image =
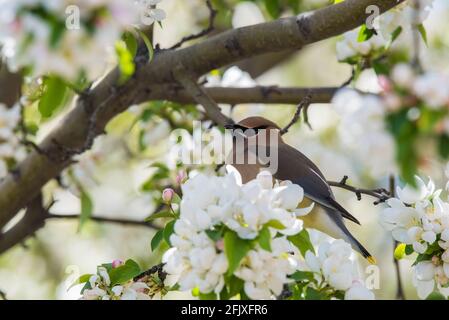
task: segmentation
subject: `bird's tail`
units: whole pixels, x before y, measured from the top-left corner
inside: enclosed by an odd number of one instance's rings
[[[376,260],[358,240],[349,233],[348,236],[351,241],[351,244],[355,250],[357,250],[363,257],[367,259],[367,261],[371,264],[375,264],[377,263]]]
[[[336,218],[337,216],[334,211],[331,217],[336,217],[333,219],[339,228],[344,234],[346,237],[345,241],[346,240],[350,243],[354,250],[355,250],[361,254],[370,264],[376,264],[376,260],[368,251],[350,232],[345,225],[342,218]]]

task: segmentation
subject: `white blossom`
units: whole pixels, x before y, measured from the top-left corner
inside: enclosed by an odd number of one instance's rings
[[[83,72],[89,81],[96,79],[104,73],[109,61],[114,58],[113,51],[116,41],[120,40],[123,33],[134,25],[147,24],[163,20],[166,12],[152,7],[161,1],[151,0],[104,0],[90,1],[84,0],[70,1],[16,0],[18,1],[0,0],[0,10],[4,12],[0,16],[0,42],[3,46],[2,50],[11,69],[18,69],[24,67],[30,67],[32,76],[40,76],[48,74],[54,74],[70,81],[77,81]],[[37,14],[31,9],[41,5],[48,15],[60,17],[59,24],[60,33],[55,35],[53,22]],[[74,4],[79,12],[81,21],[74,21],[72,26],[68,26],[70,18],[66,10]],[[101,10],[103,14],[95,16],[94,14]],[[95,19],[87,24],[88,17]]]

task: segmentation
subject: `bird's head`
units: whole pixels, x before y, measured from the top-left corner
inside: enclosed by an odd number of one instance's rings
[[[240,135],[242,135],[246,138],[252,140],[252,138],[259,136],[263,132],[265,135],[267,143],[270,136],[274,136],[278,139],[280,139],[280,133],[281,129],[277,124],[265,118],[261,117],[248,117],[235,124],[231,124],[225,125],[225,128],[232,130]],[[261,141],[258,142],[261,143]]]
[[[242,120],[236,124],[231,124],[225,125],[225,128],[228,129],[235,130],[239,129],[243,131],[248,131],[246,130],[251,129],[257,134],[259,130],[276,130],[280,131],[281,130],[279,126],[275,123],[265,118],[261,117],[249,117]]]

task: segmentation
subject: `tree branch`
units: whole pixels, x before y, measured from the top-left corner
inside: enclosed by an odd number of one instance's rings
[[[209,11],[209,24],[207,28],[196,34],[194,34],[187,36],[183,38],[177,43],[171,47],[170,46],[170,50],[174,50],[179,48],[185,43],[189,41],[195,40],[207,35],[214,30],[215,19],[218,13],[213,7],[211,0],[206,0],[206,5]]]
[[[152,86],[174,82],[173,67],[179,64],[184,65],[188,73],[194,79],[210,71],[247,58],[265,53],[299,49],[306,45],[335,36],[352,29],[364,23],[368,15],[365,11],[368,5],[377,5],[382,13],[399,4],[402,0],[348,0],[310,13],[265,23],[227,31],[205,40],[195,45],[175,51],[171,50],[157,52],[151,64],[145,64],[146,59],[138,59],[137,72],[125,85],[119,86],[119,69],[115,69],[92,90],[87,93],[66,116],[59,127],[52,131],[39,146],[44,151],[51,152],[57,158],[61,157],[61,161],[56,163],[35,151],[30,153],[17,169],[20,174],[19,178],[9,175],[0,183],[0,229],[18,212],[31,201],[48,181],[58,176],[61,171],[70,164],[70,159],[64,159],[65,151],[63,147],[76,150],[85,146],[91,116],[95,111],[95,133],[99,134],[113,117],[127,109],[131,105],[151,100]]]
[[[22,242],[28,237],[32,235],[45,225],[45,219],[47,216],[47,210],[43,207],[42,202],[42,195],[39,193],[38,195],[28,206],[24,216],[20,221],[9,230],[4,233],[0,233],[0,254],[8,250],[18,243]]]
[[[203,106],[209,119],[222,126],[228,123],[232,123],[232,120],[225,116],[218,105],[198,83],[190,77],[186,70],[182,65],[175,67],[174,73],[175,77],[185,89],[192,97],[197,103]]]
[[[151,223],[143,221],[124,219],[111,218],[96,216],[91,216],[88,221],[93,221],[101,223],[105,223],[118,224],[125,226],[138,226],[145,227],[157,230],[160,228]],[[78,214],[48,214],[47,219],[59,220],[70,219],[79,219],[80,215]]]
[[[405,299],[405,295],[402,283],[401,272],[399,262],[400,261],[393,256],[393,261],[395,269],[397,285],[396,295],[396,299],[399,300],[403,300]],[[390,195],[395,198],[395,189],[396,183],[394,175],[390,175],[389,179],[389,183]],[[393,253],[399,243],[394,238],[393,241]]]
[[[0,104],[3,103],[9,108],[13,106],[19,99],[21,94],[22,80],[22,76],[19,74],[10,72],[5,64],[1,60],[0,56]]]
[[[229,104],[233,105],[254,103],[269,104],[284,104],[295,105],[309,94],[311,95],[311,103],[327,103],[331,102],[332,98],[339,88],[335,87],[324,87],[310,88],[288,87],[266,86],[258,86],[249,88],[233,87],[204,87],[204,91],[217,103],[222,104]],[[196,103],[196,100],[183,88],[178,85],[172,85],[157,86],[152,88],[152,99],[157,100],[167,100],[179,103]]]
[[[366,189],[354,187],[347,184],[348,176],[344,176],[342,180],[339,182],[327,181],[330,186],[341,188],[352,192],[356,194],[358,200],[360,201],[362,198],[362,194],[371,196],[378,199],[372,204],[377,205],[386,201],[393,197],[388,190],[382,188],[376,189]]]
[[[281,136],[282,135],[286,134],[289,130],[299,119],[302,111],[304,112],[304,118],[307,119],[307,110],[311,103],[312,99],[312,96],[309,92],[301,101],[298,105],[295,113],[292,119],[280,132]],[[304,121],[308,124],[309,128],[312,126],[308,123],[308,119]]]

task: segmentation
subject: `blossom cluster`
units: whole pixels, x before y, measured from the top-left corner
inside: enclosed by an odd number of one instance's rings
[[[344,34],[342,39],[338,42],[336,48],[339,61],[349,61],[355,57],[360,56],[367,56],[380,53],[387,49],[399,34],[406,31],[421,25],[428,18],[434,0],[420,0],[417,8],[415,1],[407,1],[393,9],[374,19],[372,23],[371,29],[366,29],[367,25],[348,32]],[[361,37],[362,32],[370,35]]]
[[[381,97],[374,95],[364,95],[355,90],[349,89],[342,89],[337,92],[332,101],[334,107],[340,117],[340,122],[338,134],[343,147],[350,151],[352,156],[360,163],[363,163],[364,167],[371,176],[384,176],[396,170],[395,161],[395,142],[392,136],[388,131],[385,119],[386,115],[385,104]]]
[[[281,295],[286,285],[296,283],[292,277],[297,271],[308,270],[327,280],[330,286],[336,285],[334,293],[339,290],[348,292],[346,298],[372,298],[363,291],[356,292],[353,265],[349,258],[351,251],[350,245],[341,240],[335,242],[326,249],[321,248],[319,257],[312,258],[313,247],[300,217],[308,214],[312,207],[300,208],[304,193],[300,186],[287,182],[278,182],[267,172],[262,172],[253,180],[245,184],[241,183],[238,173],[232,171],[223,177],[210,176],[200,173],[186,181],[182,186],[182,199],[179,205],[179,217],[174,223],[174,230],[170,238],[171,247],[164,255],[165,271],[170,275],[177,277],[177,282],[181,291],[193,290],[209,297],[229,298],[237,294],[254,299],[270,299]],[[172,199],[173,193],[164,192],[165,201]],[[229,287],[239,287],[234,283],[241,283],[241,290],[234,292]],[[303,299],[305,295],[299,295],[298,299]]]
[[[303,200],[303,189],[295,184],[273,185],[272,176],[264,172],[254,180],[244,185],[240,183],[236,173],[230,173],[224,177],[208,176],[199,173],[182,185],[183,198],[180,204],[180,217],[174,225],[174,234],[169,238],[173,247],[164,255],[165,269],[169,274],[179,274],[180,290],[190,290],[198,287],[201,293],[220,292],[224,286],[224,276],[230,267],[225,252],[225,235],[218,235],[215,240],[210,231],[229,230],[237,239],[255,240],[264,228],[275,220],[280,226],[279,232],[283,235],[272,242],[272,251],[262,252],[259,243],[245,254],[241,267],[234,271],[235,275],[245,279],[245,293],[256,300],[262,297],[268,298],[272,295],[280,294],[287,275],[295,270],[291,266],[283,243],[287,242],[285,236],[299,233],[302,229],[302,221],[297,216],[308,212],[310,208],[304,209],[297,209],[298,204]],[[270,241],[274,231],[268,229]],[[277,274],[270,276],[270,271]]]
[[[0,45],[9,65],[13,69],[25,69],[33,76],[40,76],[48,74],[58,75],[68,81],[77,82],[82,75],[90,81],[100,76],[105,70],[108,61],[103,57],[114,57],[113,50],[116,41],[120,40],[124,32],[132,26],[142,24],[148,24],[164,19],[165,13],[161,10],[153,7],[162,0],[111,0],[88,1],[84,0],[70,1],[16,0],[18,1],[0,0]]]
[[[396,251],[402,251],[406,254],[418,253],[417,259],[414,264],[414,285],[417,287],[419,298],[427,298],[434,290],[438,290],[448,297],[449,277],[449,203],[441,199],[441,190],[436,190],[432,179],[426,184],[422,179],[416,177],[417,188],[407,185],[403,188],[397,187],[397,198],[393,198],[387,201],[388,206],[381,214],[381,222],[387,230],[391,231],[394,239],[403,244]],[[402,252],[396,252],[397,258],[401,258]]]
[[[311,251],[307,251],[304,258],[304,261],[300,263],[298,270],[305,272],[313,272],[313,277],[311,283],[311,287],[317,290],[324,287],[324,294],[336,295],[340,294],[346,300],[375,300],[374,293],[367,288],[359,275],[358,269],[353,257],[353,252],[350,245],[342,239],[331,241],[323,241],[315,245],[317,253]]]
[[[390,112],[396,112],[402,109],[423,106],[436,111],[440,110],[444,111],[449,108],[449,74],[435,71],[428,71],[418,75],[409,64],[401,63],[394,66],[389,76],[379,76],[379,84],[383,90],[382,94],[386,109]],[[449,134],[449,119],[445,118],[434,127],[439,131],[443,131]]]
[[[21,144],[19,139],[15,131],[20,123],[20,108],[18,104],[9,109],[4,105],[0,103],[0,178],[5,176],[10,168],[25,157],[26,150]]]
[[[115,260],[110,264],[106,264],[97,267],[97,273],[95,274],[83,276],[85,282],[79,281],[80,282],[85,283],[82,293],[82,300],[150,300],[156,298],[160,298],[163,290],[163,281],[158,280],[158,282],[162,283],[162,286],[156,282],[144,277],[140,280],[136,281],[132,279],[124,281],[120,283],[113,283],[113,280],[111,276],[111,270],[117,270],[126,264],[120,260]],[[126,271],[122,273],[122,275],[126,273]]]
[[[428,157],[438,155],[444,159],[449,157],[449,75],[442,72],[432,71],[425,71],[418,74],[409,64],[401,63],[394,66],[389,75],[379,75],[378,80],[381,91],[379,95],[369,94],[363,94],[353,89],[342,89],[334,97],[332,102],[341,117],[340,136],[342,143],[353,151],[360,163],[364,163],[373,176],[383,175],[396,171],[397,166],[401,171],[401,175],[408,183],[412,183],[414,174],[419,165],[426,165]],[[357,143],[364,140],[363,144]],[[397,161],[395,165],[395,156]]]

